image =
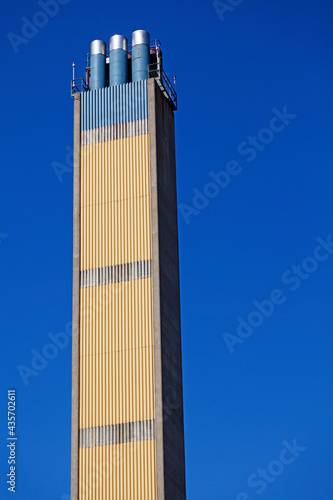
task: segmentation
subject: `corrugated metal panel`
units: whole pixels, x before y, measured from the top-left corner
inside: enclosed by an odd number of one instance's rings
[[[155,418],[154,369],[152,319],[152,283],[144,269],[141,279],[105,284],[103,270],[128,270],[140,262],[151,262],[151,217],[149,139],[148,135],[132,135],[140,130],[146,130],[148,111],[147,81],[119,86],[82,94],[82,128],[86,131],[81,149],[81,271],[99,285],[81,288],[80,305],[80,405],[79,426],[81,430],[94,428],[85,432],[92,436],[104,436],[106,428],[117,425],[124,429],[139,422],[152,422]],[[135,500],[156,500],[155,440],[150,439],[134,443],[94,446],[80,450],[81,500]],[[110,133],[125,138],[100,142],[101,138],[108,138]],[[146,427],[140,428],[136,436],[146,436]],[[126,122],[138,122],[131,127],[127,124],[113,127]]]
[[[151,260],[151,245],[150,230],[151,226],[150,197],[137,198],[87,207],[83,208],[81,219],[82,223],[81,240],[82,244],[81,261],[81,270],[100,268],[133,262]]]
[[[151,259],[151,219],[150,196],[149,145],[149,135],[143,135],[81,147],[82,158],[81,163],[81,270],[100,268]]]
[[[86,130],[140,120],[148,118],[148,90],[147,79],[141,81],[99,89],[82,93],[81,102],[81,130]]]
[[[81,136],[81,145],[86,145],[109,141],[114,140],[140,135],[144,135],[148,133],[148,119],[144,119],[131,122],[114,125],[88,130],[82,131]]]
[[[80,448],[84,448],[107,445],[117,444],[155,439],[155,420],[145,420],[147,421],[130,422],[106,426],[83,429],[80,429],[79,434],[79,444]]]
[[[139,197],[148,195],[150,191],[149,150],[149,136],[146,134],[137,136],[94,144],[82,146],[81,151],[82,166],[81,173],[81,182],[82,186],[81,195],[81,206],[85,206],[95,204],[99,204],[111,201],[118,201],[134,197]]]
[[[92,286],[98,286],[145,278],[149,278],[151,275],[151,260],[142,261],[112,266],[81,271],[80,276],[80,287],[84,288]]]
[[[156,479],[156,444],[155,440],[145,441],[91,448],[84,448],[80,450],[79,459],[79,476],[80,500],[156,500],[157,496]]]
[[[152,288],[151,278],[81,289],[81,301],[80,384],[80,429],[155,419],[154,380],[152,319]]]
[[[153,347],[146,347],[125,351],[85,356],[80,360],[84,374],[80,403],[81,409],[80,428],[101,427],[105,425],[111,425],[129,422],[154,419],[154,388],[153,365]]]

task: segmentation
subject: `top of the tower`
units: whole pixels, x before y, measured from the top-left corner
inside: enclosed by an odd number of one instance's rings
[[[175,111],[177,108],[177,95],[175,89],[163,69],[163,61],[160,41],[156,39],[151,40],[148,32],[144,30],[137,30],[132,33],[131,44],[128,44],[128,40],[125,36],[117,34],[110,37],[108,49],[106,43],[102,40],[95,40],[91,42],[90,51],[87,55],[85,79],[81,78],[76,79],[73,67],[73,79],[71,83],[71,95],[80,92],[94,91],[102,88],[130,83],[151,78],[155,79],[165,97]]]

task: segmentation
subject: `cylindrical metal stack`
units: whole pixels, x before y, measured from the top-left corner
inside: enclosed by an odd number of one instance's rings
[[[106,74],[107,63],[106,54],[106,45],[104,41],[100,40],[95,40],[91,42],[90,57],[90,90],[94,90],[103,88],[107,86],[113,86],[125,84],[130,80],[129,75],[129,67],[131,67],[132,77],[132,82],[145,80],[149,78],[150,50],[150,36],[148,32],[144,30],[137,30],[132,33],[132,48],[130,60],[128,53],[128,41],[125,36],[116,34],[111,37],[109,41],[109,75]],[[161,59],[159,56],[159,48],[156,48],[157,71],[161,70]]]
[[[95,40],[91,42],[90,55],[90,66],[91,70],[90,81],[90,90],[94,90],[104,88],[106,84],[106,45],[104,41],[100,40]]]
[[[128,82],[128,41],[126,37],[121,35],[113,35],[110,39],[109,43],[109,47],[110,51],[109,54],[110,58],[109,63],[109,85],[111,86],[123,84]]]
[[[132,82],[148,79],[148,66],[150,62],[150,36],[148,32],[144,30],[137,30],[132,33]]]

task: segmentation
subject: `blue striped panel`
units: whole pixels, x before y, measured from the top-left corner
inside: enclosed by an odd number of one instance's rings
[[[81,130],[89,130],[102,127],[140,120],[148,118],[148,80],[139,81],[100,89],[81,93]]]

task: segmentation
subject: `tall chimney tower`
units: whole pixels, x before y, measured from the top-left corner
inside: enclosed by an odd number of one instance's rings
[[[115,35],[110,38],[109,47],[101,40],[93,41],[86,71],[86,80],[73,80],[71,87],[74,100],[74,211],[72,444],[71,500],[185,500],[185,475],[179,277],[175,150],[174,113],[177,107],[177,97],[173,87],[162,69],[160,43],[143,30],[133,32],[131,48],[123,35]]]

